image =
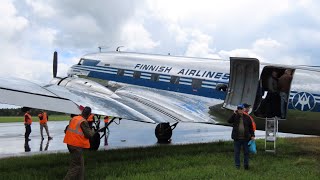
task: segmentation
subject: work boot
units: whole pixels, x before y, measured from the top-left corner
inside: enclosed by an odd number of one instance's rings
[[[48,137],[48,140],[52,140],[53,138],[52,137]]]
[[[245,170],[249,170],[249,166],[247,165],[245,165],[244,168]]]

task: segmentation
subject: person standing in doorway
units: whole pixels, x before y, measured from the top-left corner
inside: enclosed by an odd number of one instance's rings
[[[94,136],[94,131],[90,128],[88,123],[87,120],[89,116],[91,113],[91,108],[89,107],[85,107],[82,112],[81,115],[75,116],[70,120],[69,124],[66,128],[65,132],[66,132],[63,143],[66,143],[71,156],[70,165],[69,169],[64,179],[68,180],[71,179],[83,180],[84,178],[84,168],[83,149],[87,149],[90,148],[90,144],[89,139]]]
[[[286,69],[285,72],[279,79],[278,85],[280,93],[281,103],[281,119],[286,119],[286,115],[287,107],[288,97],[290,89],[290,87],[292,79],[292,70],[290,69]]]
[[[27,109],[24,116],[24,123],[26,131],[25,132],[25,141],[30,141],[31,139],[29,138],[31,131],[32,118],[30,114],[30,109]]]
[[[50,137],[47,123],[49,118],[48,117],[47,113],[44,111],[40,111],[40,113],[38,114],[40,126],[40,132],[42,140],[44,140],[43,133],[43,128],[45,128],[47,136],[48,136],[48,140],[52,140],[52,137]]]
[[[275,117],[278,113],[279,112],[276,107],[278,107],[277,104],[279,103],[279,99],[278,82],[278,72],[274,70],[273,69],[272,73],[267,82],[268,93],[266,98],[267,102],[267,117]]]
[[[244,108],[242,104],[237,106],[237,109],[229,119],[228,122],[232,124],[233,127],[231,136],[234,141],[234,159],[236,168],[239,169],[240,167],[240,155],[241,147],[243,147],[244,153],[244,167],[247,171],[249,168],[249,150],[248,143],[250,140],[255,138],[251,120],[249,116],[245,114],[244,113]]]

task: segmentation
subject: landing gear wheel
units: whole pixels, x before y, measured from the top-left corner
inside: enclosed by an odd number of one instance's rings
[[[95,133],[93,137],[89,139],[90,143],[90,150],[94,150],[94,151],[98,150],[98,149],[100,145],[100,135],[99,133]]]
[[[167,122],[168,123],[160,123],[156,126],[155,130],[155,134],[158,140],[158,143],[170,143],[171,141],[172,131],[176,126],[178,123],[178,122],[170,126],[171,125]]]

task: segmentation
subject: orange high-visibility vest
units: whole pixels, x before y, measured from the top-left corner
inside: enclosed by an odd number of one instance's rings
[[[90,114],[87,120],[88,122],[92,122],[94,119],[94,114]]]
[[[25,113],[24,118],[25,125],[26,124],[31,125],[32,123],[32,119],[30,114],[29,113]]]
[[[251,116],[246,112],[243,113],[247,115],[250,117],[252,123],[253,131],[256,131],[256,123],[254,121],[253,117]]]
[[[90,144],[89,139],[85,137],[82,130],[80,126],[81,123],[85,121],[85,119],[81,116],[76,116],[72,118],[66,131],[65,137],[63,142],[69,145],[70,145],[83,148],[90,148]]]
[[[107,123],[109,122],[109,116],[105,116],[104,118],[104,122]]]
[[[38,115],[40,122],[39,120],[40,124],[46,124],[48,120],[47,117],[47,113],[45,112],[41,113]]]

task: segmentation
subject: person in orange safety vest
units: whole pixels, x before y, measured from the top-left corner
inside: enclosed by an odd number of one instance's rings
[[[43,133],[43,128],[45,128],[48,138],[49,141],[50,139],[51,141],[52,137],[50,137],[47,123],[48,119],[48,116],[46,112],[44,111],[40,111],[40,113],[38,114],[40,126],[40,132],[42,140],[44,140]]]
[[[250,107],[252,106],[246,103],[243,104],[244,110],[244,114],[248,115],[250,118],[252,123],[253,131],[257,130],[256,129],[256,124],[252,116],[250,114],[249,116]]]
[[[25,112],[24,119],[24,123],[26,131],[25,132],[25,141],[29,141],[32,139],[29,139],[29,134],[30,136],[31,130],[32,118],[30,114],[30,109],[29,109]]]
[[[105,116],[104,118],[105,126],[109,123],[109,116]]]
[[[63,142],[67,144],[68,149],[71,155],[70,166],[68,171],[64,179],[84,179],[84,168],[83,149],[87,149],[90,148],[90,144],[89,139],[94,136],[94,131],[90,128],[88,123],[87,120],[89,116],[91,113],[91,108],[86,106],[83,110],[81,115],[75,116],[70,120],[69,124],[66,128],[66,133]]]

